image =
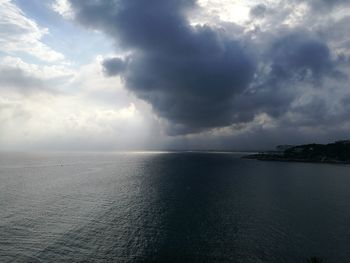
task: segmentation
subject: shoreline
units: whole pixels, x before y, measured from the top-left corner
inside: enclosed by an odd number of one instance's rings
[[[258,153],[260,154],[255,154],[245,155],[240,158],[245,159],[252,159],[262,161],[268,161],[273,162],[271,161],[282,162],[292,162],[309,163],[313,163],[334,164],[345,164],[349,165],[350,161],[333,160],[329,159],[317,159],[297,158],[291,158],[285,157],[282,155],[276,154]]]

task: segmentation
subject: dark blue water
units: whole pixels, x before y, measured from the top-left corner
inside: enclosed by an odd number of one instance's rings
[[[350,262],[350,167],[337,165],[267,162],[240,159],[238,154],[208,153],[119,153],[112,154],[0,154],[0,262],[280,262],[304,262],[309,256],[320,256],[327,262]]]

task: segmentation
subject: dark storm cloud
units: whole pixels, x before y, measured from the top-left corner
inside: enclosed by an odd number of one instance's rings
[[[271,73],[274,78],[284,80],[292,75],[298,74],[298,78],[304,78],[307,74],[311,74],[313,78],[318,79],[332,71],[333,67],[329,47],[321,40],[311,36],[307,33],[303,32],[293,32],[285,35],[274,41],[268,55],[272,60],[272,71]]]
[[[126,68],[127,62],[120,58],[107,58],[109,59],[105,59],[102,63],[102,65],[104,69],[104,73],[108,76],[116,76],[123,73],[124,72]]]
[[[278,32],[278,36],[274,37],[269,44],[267,50],[260,56],[260,62],[263,66],[263,70],[257,71],[254,79],[248,89],[236,97],[233,109],[240,114],[236,114],[236,122],[249,122],[256,114],[265,113],[274,118],[279,118],[289,111],[292,103],[300,96],[300,90],[303,86],[307,85],[313,89],[320,89],[323,84],[323,79],[335,75],[336,71],[334,63],[331,58],[330,51],[326,43],[314,36],[304,31],[287,32]]]
[[[183,14],[196,3],[193,1],[165,1],[161,0],[143,1],[138,0],[102,1],[93,1],[71,0],[72,5],[75,9],[77,17],[85,25],[102,30],[112,36],[117,43],[133,51],[123,76],[128,89],[133,91],[138,97],[150,103],[156,113],[173,124],[170,133],[184,133],[195,132],[214,127],[229,125],[233,121],[232,102],[235,95],[243,91],[253,78],[255,64],[249,54],[249,50],[245,50],[240,42],[231,40],[221,32],[207,26],[191,27]],[[106,60],[104,64],[106,72],[111,74],[120,69],[121,62]]]
[[[192,54],[185,52],[185,54],[180,53],[170,54],[163,53],[157,54],[145,54],[137,55],[131,60],[126,77],[128,87],[132,90],[141,98],[151,103],[158,114],[176,124],[181,129],[175,132],[194,132],[202,129],[230,124],[232,116],[232,100],[234,96],[242,91],[251,80],[253,73],[253,64],[238,44],[234,43],[224,43],[222,48],[216,41],[213,31],[197,33],[200,39],[198,48],[203,50],[193,49]],[[211,44],[213,46],[208,49],[202,45]]]
[[[157,0],[146,1],[142,0],[113,0],[109,1],[91,0],[70,0],[78,19],[84,24],[90,27],[102,30],[116,38],[119,44],[123,44],[128,47],[157,50],[158,48],[171,50],[185,48],[190,40],[188,34],[189,28],[185,19],[183,12],[195,4],[195,0],[169,0],[165,1]]]
[[[254,39],[249,38],[249,34],[234,38],[228,31],[208,26],[191,26],[186,18],[186,12],[196,7],[196,1],[162,0],[117,0],[111,1],[87,0],[70,0],[78,20],[87,27],[103,31],[114,39],[116,44],[124,48],[131,54],[125,62],[118,58],[104,60],[103,65],[107,75],[121,75],[128,89],[142,99],[150,103],[157,114],[169,121],[169,134],[183,134],[204,131],[212,128],[249,123],[258,115],[264,113],[282,123],[287,123],[284,118],[288,114],[301,117],[293,120],[293,125],[314,124],[319,113],[328,116],[329,106],[323,98],[312,99],[296,109],[293,103],[302,97],[303,90],[329,88],[324,85],[325,79],[329,82],[334,81],[341,75],[346,80],[346,75],[337,69],[343,59],[334,60],[329,44],[330,32],[319,28],[314,33],[305,24],[293,29],[276,25],[275,31],[262,34],[257,33]],[[270,7],[261,4],[251,8],[251,16],[254,18],[277,19],[266,14],[279,17],[278,10],[270,10]],[[324,1],[319,4],[332,6],[346,3],[346,1]],[[315,1],[307,1],[311,6],[316,8]],[[332,117],[323,118],[325,124]]]

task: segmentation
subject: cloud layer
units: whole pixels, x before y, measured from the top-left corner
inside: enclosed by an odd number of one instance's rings
[[[304,96],[320,89],[327,89],[322,93],[327,93],[331,87],[324,87],[332,83],[336,83],[340,77],[346,79],[347,72],[341,67],[337,58],[337,50],[332,50],[333,43],[320,34],[320,30],[324,25],[298,16],[295,12],[308,10],[309,14],[315,14],[323,8],[347,5],[347,1],[288,1],[279,13],[276,3],[262,2],[251,7],[251,20],[246,23],[252,30],[247,30],[247,26],[230,23],[194,25],[190,23],[189,14],[194,14],[199,7],[196,1],[155,0],[149,1],[134,0],[96,1],[70,0],[76,19],[85,26],[102,31],[111,37],[117,45],[129,53],[127,60],[112,58],[105,60],[103,64],[107,75],[121,75],[127,88],[139,98],[151,104],[156,114],[168,121],[168,134],[186,134],[202,132],[223,127],[246,126],[261,114],[266,114],[276,122],[294,114],[305,110],[304,115],[313,114],[307,111],[314,107],[329,110],[322,99],[313,98],[308,100],[308,105],[296,106],[301,101],[305,100]],[[281,12],[285,12],[287,19],[279,26],[271,26],[271,21],[281,18]],[[319,27],[317,31],[308,29],[308,24]],[[315,106],[316,101],[321,106]]]
[[[245,89],[253,77],[254,69],[254,63],[240,42],[230,39],[227,35],[208,26],[191,27],[185,17],[185,11],[194,7],[195,1],[120,1],[116,2],[82,1],[71,1],[72,5],[76,10],[77,18],[85,24],[102,30],[114,37],[115,41],[119,43],[128,50],[133,50],[125,66],[121,60],[115,59],[106,60],[103,64],[108,75],[123,73],[127,89],[132,91],[140,98],[150,103],[157,114],[166,119],[172,124],[169,131],[174,134],[181,133],[197,132],[204,129],[229,125],[232,120],[232,99],[235,95]]]
[[[48,34],[48,29],[39,27],[34,21],[26,17],[22,11],[14,4],[9,0],[2,0],[0,3],[0,44],[2,52],[24,52],[41,60],[51,62],[58,61],[64,59],[64,55],[52,49],[41,41],[44,35]]]
[[[92,150],[115,149],[265,149],[284,143],[325,142],[347,138],[350,133],[350,39],[348,27],[350,20],[350,1],[262,0],[110,0],[55,0],[48,4],[33,0],[34,5],[24,1],[0,0],[0,108],[0,148],[5,149],[88,149]]]

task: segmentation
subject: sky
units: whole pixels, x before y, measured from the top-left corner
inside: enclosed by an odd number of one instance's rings
[[[350,138],[350,0],[104,0],[0,0],[0,150],[11,151],[43,150],[52,151],[182,150],[257,150],[270,149],[280,144],[324,143]]]

